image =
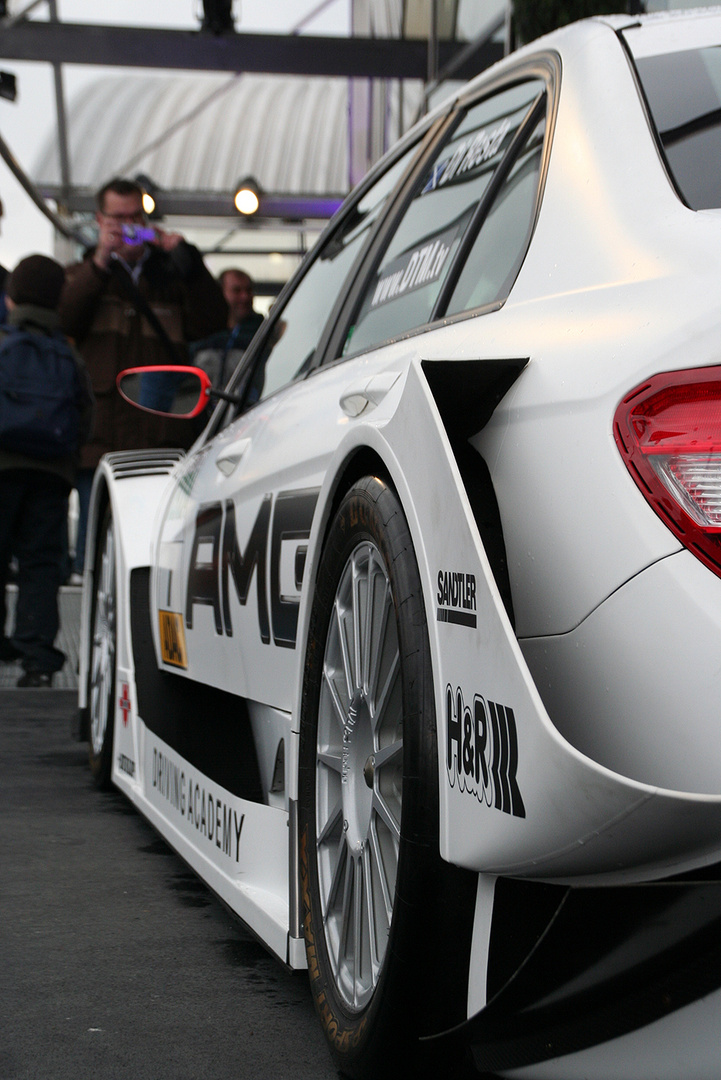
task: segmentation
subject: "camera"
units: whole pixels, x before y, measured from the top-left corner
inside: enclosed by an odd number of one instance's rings
[[[153,228],[130,224],[122,224],[122,235],[124,243],[131,245],[139,245],[146,242],[151,242],[155,240],[156,234]]]

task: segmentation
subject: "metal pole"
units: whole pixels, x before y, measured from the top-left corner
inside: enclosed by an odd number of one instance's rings
[[[84,246],[84,241],[81,235],[72,230],[47,204],[40,192],[24,172],[2,137],[0,135],[0,156],[34,203],[51,222],[58,231],[67,238],[76,241]]]
[[[430,11],[430,21],[428,43],[428,52],[427,81],[429,84],[434,82],[437,76],[438,68],[438,0],[431,0]]]
[[[53,63],[59,153],[62,200],[65,204],[69,195],[71,181],[70,162],[68,147],[68,138],[62,67],[60,63]],[[58,22],[57,4],[55,0],[48,0],[50,22]]]
[[[298,21],[294,25],[288,32],[292,34],[298,34],[302,28],[314,19],[318,15],[322,13],[327,8],[336,2],[336,0],[322,0],[315,7]]]
[[[513,0],[508,0],[505,16],[504,55],[509,55],[514,49],[515,44],[513,40],[514,35],[513,28]]]

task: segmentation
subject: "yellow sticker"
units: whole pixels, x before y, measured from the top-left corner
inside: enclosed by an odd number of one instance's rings
[[[182,668],[187,668],[187,656],[182,615],[171,611],[158,610],[161,649],[162,662]]]

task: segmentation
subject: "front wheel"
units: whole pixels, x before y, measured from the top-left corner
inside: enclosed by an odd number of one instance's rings
[[[115,534],[111,511],[108,506],[104,517],[94,564],[92,612],[91,621],[92,633],[89,672],[89,763],[96,785],[104,791],[111,786],[116,675],[116,601]]]
[[[302,707],[300,753],[300,818],[301,886],[308,965],[315,1003],[337,1063],[347,1076],[380,1078],[413,1070],[413,1076],[426,1075],[438,1066],[432,1043],[419,1044],[418,1037],[446,1029],[464,1019],[475,885],[475,877],[441,862],[438,849],[438,772],[433,687],[428,638],[419,574],[407,523],[395,492],[379,479],[368,477],[354,486],[343,499],[331,527],[321,561],[311,619]],[[442,1064],[449,1065],[447,1046]]]

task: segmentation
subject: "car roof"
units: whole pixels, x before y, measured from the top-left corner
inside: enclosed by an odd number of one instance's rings
[[[557,51],[561,56],[573,49],[599,26],[605,26],[615,34],[623,32],[627,40],[631,40],[633,55],[646,55],[653,52],[695,47],[717,37],[721,43],[721,5],[691,9],[657,12],[638,16],[622,15],[598,15],[566,25],[524,45],[477,76],[439,106],[436,112],[441,113],[447,109],[450,101],[457,97],[466,95],[514,64],[542,51]]]
[[[721,44],[721,5],[691,9],[657,12],[638,16],[622,15],[600,15],[577,21],[553,31],[522,46],[476,76],[440,102],[422,121],[424,125],[448,112],[458,101],[474,95],[515,67],[542,53],[555,52],[563,59],[602,27],[606,28],[615,36],[622,32],[634,56],[638,58],[648,55],[711,44],[715,37]],[[419,130],[416,124],[412,131]]]
[[[713,7],[651,14],[632,21],[609,19],[608,23],[624,33],[624,38],[636,59],[646,56],[697,48],[721,42],[721,7]]]

